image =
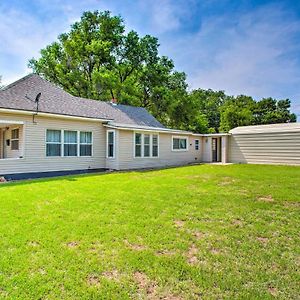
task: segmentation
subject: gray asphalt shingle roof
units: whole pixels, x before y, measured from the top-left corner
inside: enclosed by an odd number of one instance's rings
[[[73,96],[65,91],[35,74],[30,74],[11,84],[0,90],[0,108],[32,111],[36,111],[36,104],[34,101],[37,94],[41,93],[39,104],[39,110],[40,112],[91,118],[104,119],[112,119],[114,123],[164,128],[164,126],[159,122],[144,108],[118,104],[113,106],[111,103],[77,97]]]

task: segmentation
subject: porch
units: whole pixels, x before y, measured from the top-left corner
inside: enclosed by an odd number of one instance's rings
[[[16,159],[23,158],[24,154],[23,152],[24,148],[24,122],[18,121],[0,120],[0,160],[11,159]]]

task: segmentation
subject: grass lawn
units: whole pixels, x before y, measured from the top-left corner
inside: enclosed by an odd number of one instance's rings
[[[0,299],[208,299],[299,299],[300,237],[300,167],[244,165],[200,165],[159,171],[116,173],[101,175],[78,176],[4,184],[0,186]]]

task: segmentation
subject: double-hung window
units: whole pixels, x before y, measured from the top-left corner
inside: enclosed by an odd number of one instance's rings
[[[159,139],[158,134],[144,133],[135,133],[134,136],[134,143],[135,141],[134,148],[134,153],[135,157],[158,157],[159,155]]]
[[[198,151],[200,149],[199,145],[199,141],[197,138],[195,141],[195,150]]]
[[[148,134],[144,134],[144,157],[150,157],[150,135]]]
[[[142,157],[142,134],[138,133],[135,133],[135,157]]]
[[[92,132],[80,131],[61,130],[57,130],[47,129],[46,134],[46,157],[61,156],[65,157],[88,156],[92,156],[92,146],[93,148]]]
[[[185,137],[172,137],[172,151],[187,151],[188,143],[188,139]]]
[[[11,132],[11,150],[19,150],[19,129],[13,129]]]
[[[115,158],[115,132],[114,130],[110,130],[108,131],[107,132],[107,157],[110,158]]]
[[[158,135],[153,134],[152,137],[152,156],[154,157],[158,157],[159,146],[158,143]]]
[[[47,130],[46,137],[46,156],[50,156],[48,157],[55,156],[61,156],[61,130]]]
[[[77,156],[78,147],[77,144],[77,131],[64,131],[64,156],[66,157],[73,156]]]
[[[92,156],[92,132],[80,132],[80,156]]]

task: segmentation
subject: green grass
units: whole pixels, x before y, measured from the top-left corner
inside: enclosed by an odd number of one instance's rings
[[[4,184],[0,185],[0,299],[141,299],[145,298],[188,299],[299,299],[300,238],[300,167],[244,165],[200,165],[159,171],[116,173],[88,176],[78,176]]]

